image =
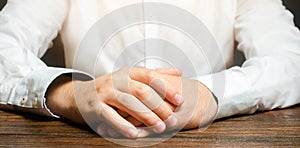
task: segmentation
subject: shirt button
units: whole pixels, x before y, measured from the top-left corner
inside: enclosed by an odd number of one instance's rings
[[[21,101],[21,105],[25,105],[27,100],[26,96],[25,98],[24,96]]]
[[[36,95],[33,100],[33,106],[36,106],[38,101],[38,97]]]

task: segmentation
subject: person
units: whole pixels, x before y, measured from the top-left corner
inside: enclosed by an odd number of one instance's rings
[[[225,1],[205,0],[175,1],[171,0],[155,1],[184,9],[202,21],[214,37],[220,49],[226,68],[222,70],[222,62],[217,58],[210,64],[211,72],[202,60],[195,67],[198,75],[192,78],[185,69],[186,61],[180,58],[179,54],[167,52],[167,56],[172,55],[179,64],[178,68],[168,68],[147,60],[132,68],[125,68],[119,65],[114,70],[114,61],[123,49],[138,41],[153,38],[162,38],[177,45],[184,52],[188,52],[196,47],[185,36],[163,26],[140,24],[122,31],[109,41],[104,54],[96,65],[97,69],[95,75],[89,71],[84,69],[95,65],[89,65],[89,50],[86,49],[87,57],[80,61],[85,66],[77,67],[74,63],[76,52],[83,37],[96,21],[117,9],[138,3],[147,3],[142,0],[129,1],[81,0],[9,0],[0,15],[0,108],[18,110],[52,117],[65,118],[80,124],[87,124],[87,120],[96,127],[97,133],[101,135],[109,135],[113,137],[122,135],[131,138],[143,137],[152,134],[177,129],[192,129],[209,123],[213,120],[238,114],[250,114],[259,111],[288,107],[300,103],[300,33],[293,23],[293,16],[283,5],[281,0],[229,0]],[[50,67],[43,63],[40,59],[51,45],[51,41],[60,33],[65,49],[66,68]],[[121,59],[121,63],[126,63],[126,60],[145,58],[149,54],[162,52],[147,50],[150,45],[145,43]],[[215,92],[209,81],[213,74],[224,73],[226,82],[224,95]],[[246,60],[242,66],[233,66],[235,40],[238,44],[237,49],[245,54]],[[131,13],[140,17],[144,9],[140,8],[141,12]],[[141,126],[150,127],[150,130],[141,130]],[[133,16],[124,16],[128,19]]]

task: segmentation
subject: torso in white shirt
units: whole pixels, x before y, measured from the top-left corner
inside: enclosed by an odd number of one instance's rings
[[[138,66],[152,68],[170,67],[174,66],[184,70],[184,76],[191,77],[195,75],[189,72],[193,68],[198,75],[222,70],[221,68],[224,64],[218,60],[214,60],[213,63],[206,61],[207,55],[202,50],[216,50],[210,52],[217,52],[217,49],[204,49],[197,45],[189,35],[178,29],[170,26],[157,23],[138,23],[130,26],[126,26],[121,30],[116,30],[114,36],[107,40],[105,46],[96,49],[100,51],[92,51],[86,48],[85,54],[97,56],[97,60],[90,67],[74,65],[74,61],[79,60],[74,58],[82,40],[86,34],[97,22],[102,21],[103,17],[108,16],[113,12],[120,11],[125,7],[130,7],[134,5],[140,6],[142,8],[132,9],[132,15],[126,13],[122,16],[125,19],[129,17],[140,17],[141,21],[150,10],[147,10],[147,2],[154,2],[158,5],[161,3],[190,13],[189,15],[198,18],[198,21],[202,22],[212,35],[221,51],[224,60],[227,68],[233,64],[234,33],[233,29],[235,16],[235,1],[201,0],[192,0],[188,2],[181,0],[175,1],[169,0],[153,1],[131,0],[119,1],[91,0],[87,1],[75,0],[71,2],[69,13],[61,32],[65,50],[67,67],[73,68],[86,71],[96,76],[102,75],[105,73],[111,72],[125,66],[129,67],[134,66]],[[91,58],[85,58],[79,63],[87,63],[91,64]],[[115,21],[116,24],[121,20],[117,17]],[[178,22],[184,20],[183,18],[178,18]]]

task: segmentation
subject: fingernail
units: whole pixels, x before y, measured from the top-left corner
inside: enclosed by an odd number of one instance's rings
[[[177,118],[173,115],[171,115],[167,118],[166,123],[168,127],[175,127],[177,124]]]
[[[154,126],[154,132],[159,133],[165,132],[164,131],[166,128],[166,126],[164,122],[160,121]]]
[[[183,99],[182,95],[176,94],[174,100],[175,98],[176,103],[181,104],[183,103]]]
[[[137,129],[133,128],[129,128],[128,133],[128,137],[131,138],[136,138],[138,136],[138,132],[139,133]]]

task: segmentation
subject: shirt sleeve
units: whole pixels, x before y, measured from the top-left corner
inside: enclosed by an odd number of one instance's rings
[[[238,50],[242,51],[245,55],[246,59],[245,63],[240,67],[234,67],[219,73],[201,77],[199,80],[208,86],[213,91],[215,86],[208,80],[214,77],[217,78],[221,73],[225,75],[225,93],[215,93],[219,102],[219,110],[217,114],[217,118],[221,118],[238,114],[250,114],[256,111],[271,110],[277,108],[285,108],[300,103],[300,33],[298,28],[294,26],[293,16],[283,5],[281,0],[237,0],[237,5],[235,27],[235,37],[238,43]]]
[[[65,0],[9,0],[7,4],[0,13],[0,108],[20,110],[49,116],[54,116],[45,105],[45,94],[48,87],[54,79],[63,74],[70,73],[76,73],[84,75],[87,75],[81,72],[69,69],[48,67],[39,58],[44,54],[51,45],[53,40],[57,35],[62,26],[68,11],[68,2]]]

